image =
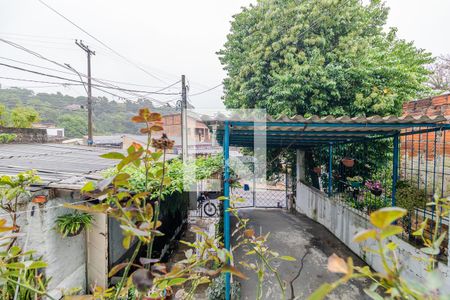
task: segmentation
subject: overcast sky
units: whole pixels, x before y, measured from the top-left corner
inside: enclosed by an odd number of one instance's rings
[[[159,79],[150,76],[119,57],[43,5],[37,0],[0,0],[0,37],[24,46],[58,62],[68,63],[81,72],[86,72],[86,63],[85,54],[74,44],[73,39],[83,39],[96,53],[92,60],[92,77],[145,85],[151,87],[141,87],[119,84],[124,87],[151,91],[176,82],[182,74],[186,74],[190,87],[190,94],[194,94],[220,84],[225,75],[215,53],[223,46],[230,28],[230,22],[233,15],[239,12],[241,7],[256,1],[244,0],[99,0],[44,0],[45,2],[121,54],[137,64]],[[450,19],[450,0],[386,0],[391,10],[388,25],[397,27],[399,36],[408,40],[413,40],[417,47],[424,48],[435,55],[450,53],[450,40],[446,37]],[[0,42],[0,62],[76,79],[76,76],[28,66],[3,59],[7,58],[51,68],[59,67]],[[2,86],[18,86],[29,87],[37,92],[47,92],[58,91],[75,96],[86,95],[82,87],[49,87],[50,84],[12,81],[0,78]],[[213,91],[191,98],[192,103],[199,108],[210,108],[221,107],[222,87]],[[4,77],[23,78],[55,82],[59,80],[11,70],[0,66],[0,76]],[[158,96],[153,97],[163,101],[176,101],[178,96]],[[179,92],[179,85],[176,85],[168,92]],[[120,94],[134,100],[137,96]],[[94,96],[103,95],[98,91],[94,91]]]

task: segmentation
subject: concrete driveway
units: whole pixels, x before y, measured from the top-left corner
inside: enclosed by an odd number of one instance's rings
[[[280,209],[240,209],[240,217],[250,219],[250,225],[258,234],[270,232],[269,245],[271,249],[283,255],[287,255],[297,258],[295,262],[284,261],[277,264],[282,278],[287,284],[287,299],[305,299],[323,283],[336,281],[341,276],[327,272],[327,258],[334,253],[342,257],[352,256],[355,265],[364,266],[364,262],[360,259],[336,238],[323,226],[302,215],[295,215]],[[361,280],[355,280],[339,288],[329,295],[328,299],[369,299],[362,290],[365,287],[369,284]],[[242,299],[256,299],[257,279],[253,272],[245,270],[244,272],[250,279],[241,281]],[[274,276],[268,275],[265,280],[263,290],[264,299],[281,299],[281,293]],[[235,254],[237,266],[239,261],[251,261],[247,256],[243,255],[243,251],[237,250]],[[243,270],[241,265],[238,269]]]

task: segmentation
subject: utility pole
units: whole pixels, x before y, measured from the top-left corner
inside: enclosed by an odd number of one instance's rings
[[[92,115],[92,97],[91,76],[91,55],[95,55],[95,51],[92,51],[88,46],[84,44],[82,40],[78,41],[79,40],[75,40],[76,45],[77,45],[83,50],[87,53],[87,65],[88,71],[87,75],[88,77],[88,81],[87,86],[88,84],[87,93],[88,99],[87,103],[88,113],[88,137],[87,144],[90,146],[94,145],[93,144],[93,136]]]
[[[181,123],[182,145],[182,154],[183,162],[185,163],[187,162],[188,154],[188,132],[187,111],[187,93],[185,75],[181,75],[182,91],[181,112]]]

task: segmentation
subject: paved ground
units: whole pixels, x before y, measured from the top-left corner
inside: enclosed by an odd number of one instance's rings
[[[324,282],[333,282],[341,276],[327,272],[327,257],[334,253],[342,257],[352,256],[355,264],[361,266],[365,263],[357,257],[343,244],[321,225],[302,215],[295,215],[279,209],[242,209],[239,214],[244,218],[250,218],[250,226],[258,233],[263,233],[271,232],[269,244],[271,249],[278,252],[282,255],[288,255],[296,258],[297,262],[281,262],[278,267],[283,280],[288,282],[287,299],[305,299]],[[353,281],[339,288],[330,295],[328,299],[369,299],[362,290],[367,283],[360,281]],[[257,283],[255,274],[250,271],[243,271],[251,278],[241,282],[242,299],[255,299]],[[264,299],[280,299],[280,293],[274,275],[265,279],[264,288]],[[236,262],[244,260],[248,261],[241,251],[236,251]],[[304,255],[303,266],[301,262]]]

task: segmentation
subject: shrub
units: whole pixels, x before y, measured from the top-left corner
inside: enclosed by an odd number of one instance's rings
[[[427,202],[427,198],[424,190],[412,185],[410,182],[402,180],[397,182],[396,201],[396,205],[400,207],[404,208],[410,212],[416,208],[424,208]]]

